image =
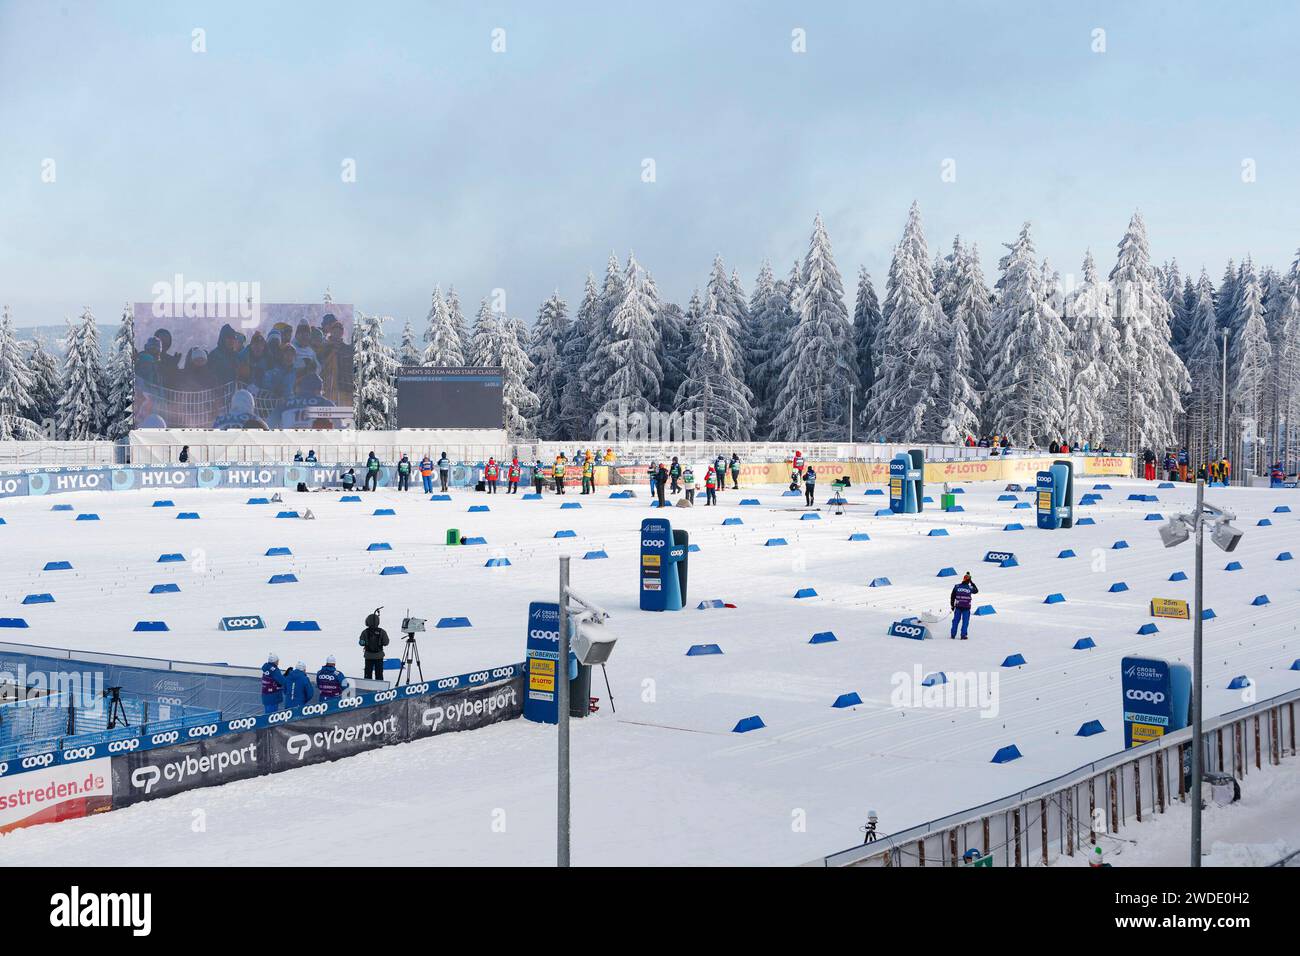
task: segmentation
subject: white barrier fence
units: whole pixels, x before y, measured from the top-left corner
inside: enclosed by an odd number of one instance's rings
[[[1083,853],[1125,828],[1164,813],[1173,802],[1189,799],[1183,757],[1190,763],[1191,728],[1186,728],[1135,749],[1118,753],[1013,795],[853,847],[812,862],[815,866],[959,866],[969,847],[991,856],[996,866],[1049,865],[1062,857]],[[1297,754],[1296,704],[1300,697],[1300,689],[1203,721],[1206,772],[1223,771],[1242,781],[1252,772]]]
[[[738,454],[744,462],[787,461],[797,448],[808,461],[886,461],[902,450],[923,449],[927,461],[979,460],[994,457],[993,449],[941,444],[819,443],[808,445],[766,442],[734,443],[677,443],[511,442],[502,430],[303,431],[227,431],[170,429],[133,431],[128,442],[0,441],[0,469],[21,469],[53,465],[82,466],[122,464],[163,465],[179,463],[182,449],[187,448],[189,464],[291,463],[296,456],[314,450],[320,464],[355,463],[374,451],[383,462],[394,462],[404,453],[416,461],[426,452],[436,459],[444,451],[453,461],[478,462],[489,458],[552,461],[562,452],[569,456],[593,447],[601,457],[610,449],[619,464],[667,461],[675,456],[684,461],[701,462]],[[1007,449],[1014,456],[1042,449]]]

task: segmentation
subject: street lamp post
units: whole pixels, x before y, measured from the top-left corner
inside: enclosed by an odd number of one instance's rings
[[[1207,522],[1213,528],[1212,539],[1218,547],[1228,552],[1235,550],[1243,534],[1229,523],[1236,516],[1207,503],[1204,498],[1205,481],[1199,478],[1196,483],[1196,508],[1194,513],[1174,515],[1161,529],[1161,537],[1166,547],[1173,547],[1195,535],[1194,599],[1193,604],[1193,660],[1191,793],[1192,807],[1190,842],[1190,866],[1200,868],[1202,839],[1203,715],[1203,574],[1204,558],[1203,537]]]
[[[570,800],[571,788],[570,765],[570,688],[568,666],[571,644],[568,624],[574,610],[578,611],[577,626],[579,631],[576,654],[580,665],[605,664],[616,640],[604,631],[603,623],[610,617],[607,612],[576,594],[570,587],[570,555],[560,555],[560,565],[558,602],[559,614],[559,645],[556,665],[558,758],[557,775],[557,867],[570,867]]]
[[[1202,812],[1201,799],[1203,769],[1202,712],[1203,581],[1204,481],[1197,480],[1195,527],[1194,635],[1193,660],[1192,748],[1192,789],[1193,799],[1190,843],[1191,867],[1201,867]]]

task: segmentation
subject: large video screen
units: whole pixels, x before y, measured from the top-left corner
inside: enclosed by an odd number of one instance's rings
[[[353,306],[337,304],[263,304],[242,309],[247,315],[232,314],[230,309],[188,304],[180,313],[151,303],[136,303],[134,311],[135,383],[134,423],[137,428],[298,429],[345,429],[353,427]]]
[[[504,428],[503,377],[501,368],[459,367],[401,367],[397,379],[397,420],[399,428]]]

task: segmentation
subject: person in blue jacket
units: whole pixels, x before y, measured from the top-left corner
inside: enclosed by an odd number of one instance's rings
[[[336,658],[331,655],[327,657],[326,664],[317,672],[316,685],[321,701],[324,702],[340,698],[344,689],[348,685],[348,681],[344,674],[336,667]]]
[[[271,713],[283,709],[285,683],[284,676],[278,666],[278,655],[273,652],[268,655],[267,662],[262,666],[261,689],[261,697],[265,713]]]
[[[315,694],[311,681],[306,672],[306,666],[304,662],[298,661],[295,666],[288,669],[284,675],[284,707],[289,708],[300,707],[310,702]]]
[[[950,637],[955,639],[960,625],[962,641],[967,639],[973,595],[978,594],[979,590],[968,571],[964,575],[962,581],[953,587],[950,593],[950,608],[953,614]]]

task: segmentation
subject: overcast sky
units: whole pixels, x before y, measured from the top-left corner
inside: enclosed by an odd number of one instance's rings
[[[980,244],[990,283],[1002,248],[1031,219],[1039,252],[1069,274],[1090,245],[1106,271],[1133,209],[1143,210],[1157,261],[1176,256],[1185,271],[1207,266],[1217,284],[1228,256],[1286,268],[1300,243],[1297,9],[1296,4],[979,2],[649,3],[151,2],[0,1],[0,302],[11,304],[18,325],[58,323],[88,303],[103,322],[177,272],[191,280],[260,282],[263,301],[318,301],[328,284],[337,301],[422,324],[434,283],[455,284],[470,315],[492,288],[504,288],[509,314],[532,321],[540,301],[557,287],[575,308],[588,269],[600,276],[609,253],[635,252],[667,298],[684,303],[719,252],[749,287],[763,258],[784,274],[805,248],[815,212],[824,214],[850,297],[860,263],[880,285],[912,198],[919,200],[932,254],[959,234]],[[793,30],[804,30],[807,52],[794,52]],[[654,182],[643,182],[644,160],[654,160]],[[493,52],[496,29],[504,31],[505,52]],[[1253,163],[1255,182],[1243,182],[1243,161]],[[346,161],[355,161],[355,182],[343,181]],[[197,27],[207,52],[192,52]]]

